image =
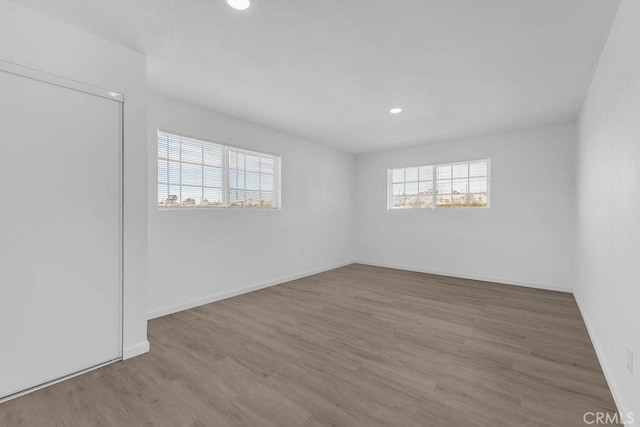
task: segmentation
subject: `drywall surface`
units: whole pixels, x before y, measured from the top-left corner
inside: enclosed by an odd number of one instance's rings
[[[357,159],[356,202],[356,230],[358,259],[364,263],[521,285],[570,291],[572,287],[574,228],[574,172],[575,124],[565,124],[513,133],[494,135],[464,140],[359,155]],[[391,168],[473,160],[490,158],[491,168],[490,209],[429,210],[423,209],[387,210],[387,170]]]
[[[353,202],[355,157],[351,154],[302,140],[184,103],[152,94],[148,102],[149,192],[148,230],[149,238],[149,315],[154,317],[321,270],[350,262],[352,258]],[[240,209],[156,209],[157,134],[158,129],[253,150],[280,155],[282,174],[282,206],[280,210]]]
[[[575,294],[620,411],[634,412],[636,419],[640,418],[640,314],[638,307],[640,298],[640,194],[640,48],[640,2],[633,0],[623,0],[596,71],[579,120],[577,222],[577,275]],[[627,371],[627,345],[635,351],[634,374]]]
[[[146,96],[146,58],[142,55],[23,8],[7,1],[0,0],[0,59],[124,94],[125,100],[124,133],[125,153],[124,226],[125,230],[124,267],[124,352],[127,357],[146,351],[148,347],[146,335],[146,217],[147,207]]]

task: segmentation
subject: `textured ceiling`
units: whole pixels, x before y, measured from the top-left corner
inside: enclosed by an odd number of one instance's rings
[[[576,118],[619,3],[615,0],[255,0],[250,8],[242,12],[229,8],[223,0],[19,0],[22,5],[146,54],[151,89],[219,112],[310,140],[355,152],[360,152],[461,138],[572,120]],[[405,112],[391,117],[388,109],[399,105]]]

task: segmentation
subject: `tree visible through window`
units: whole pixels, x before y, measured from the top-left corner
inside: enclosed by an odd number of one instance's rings
[[[420,208],[427,209],[460,208],[486,208],[489,204],[489,160],[480,160],[478,161],[389,169],[389,198],[388,209],[395,209]]]
[[[278,208],[279,163],[280,157],[222,145],[158,131],[158,207],[200,207],[205,208],[222,207]]]

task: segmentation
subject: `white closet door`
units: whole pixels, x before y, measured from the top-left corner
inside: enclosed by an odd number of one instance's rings
[[[121,107],[119,102],[63,87],[0,71],[0,399],[18,392],[121,357]]]

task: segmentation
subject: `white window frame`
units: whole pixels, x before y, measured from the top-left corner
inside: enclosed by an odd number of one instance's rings
[[[387,169],[387,211],[431,211],[470,210],[486,210],[490,208],[491,204],[491,157],[486,158],[476,159],[464,161],[450,162],[444,162],[440,163],[415,166],[399,166]],[[466,164],[476,163],[479,162],[487,162],[487,205],[482,207],[474,206],[454,206],[447,208],[438,208],[437,203],[438,187],[437,172],[438,166]],[[393,171],[398,169],[417,168],[432,167],[432,180],[433,185],[432,204],[432,208],[410,207],[393,207]]]
[[[251,150],[225,144],[219,142],[162,129],[157,129],[156,136],[156,197],[156,208],[159,210],[180,210],[187,209],[210,210],[245,210],[268,211],[281,211],[281,156],[276,154]],[[221,206],[163,206],[158,203],[158,177],[157,160],[161,160],[158,156],[158,138],[161,133],[181,138],[187,138],[205,144],[210,144],[221,148],[222,152],[222,182],[221,186],[222,194]],[[273,176],[272,207],[267,207],[229,206],[230,195],[229,174],[229,152],[234,152],[273,160]],[[181,181],[178,185],[182,187]],[[182,175],[179,180],[182,181]]]

